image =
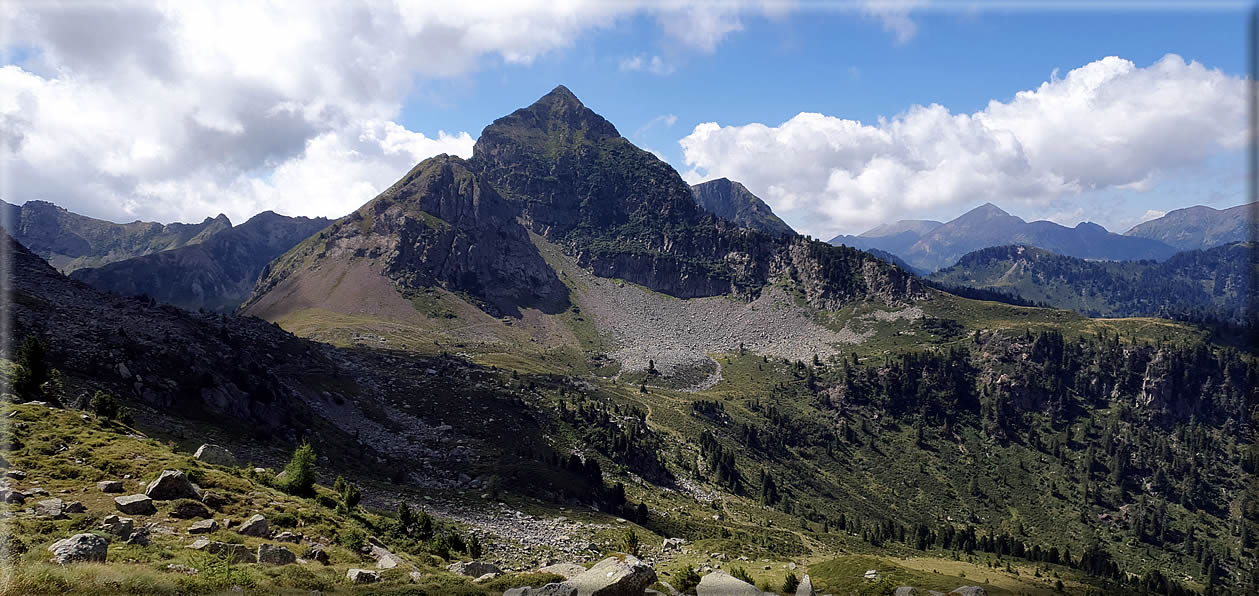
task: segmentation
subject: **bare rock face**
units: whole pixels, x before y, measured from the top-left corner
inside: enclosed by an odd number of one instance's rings
[[[375,583],[380,580],[380,575],[375,571],[363,569],[352,568],[347,571],[346,577],[353,585]]]
[[[291,551],[285,547],[278,545],[262,544],[258,546],[257,555],[257,559],[259,563],[265,563],[275,565],[286,565],[296,563],[297,559],[296,555]]]
[[[617,555],[601,561],[584,573],[564,582],[576,588],[579,596],[639,596],[658,579],[655,571],[645,563],[632,555]]]
[[[145,494],[152,499],[159,500],[192,499],[201,500],[201,491],[188,480],[183,472],[178,470],[164,470],[157,479],[153,481],[147,486]]]
[[[268,521],[261,514],[257,514],[244,521],[236,531],[240,534],[248,536],[263,537],[269,537],[270,533]]]
[[[53,553],[52,562],[63,565],[68,563],[85,562],[97,562],[104,563],[107,557],[108,543],[105,539],[95,535],[86,533],[75,535],[69,538],[59,541],[48,547],[49,551]]]
[[[120,512],[132,515],[154,515],[157,511],[152,499],[149,496],[137,494],[133,495],[116,497],[115,502],[116,507]]]
[[[696,596],[763,596],[762,592],[753,585],[738,579],[726,572],[718,570],[704,575],[696,588]]]
[[[209,444],[204,444],[199,447],[193,456],[197,459],[213,465],[229,466],[233,466],[237,465],[237,461],[234,455],[227,449],[217,445]]]

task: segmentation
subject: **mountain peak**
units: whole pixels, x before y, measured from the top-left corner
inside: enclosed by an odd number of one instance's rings
[[[496,145],[506,140],[542,148],[576,144],[586,141],[597,142],[604,139],[619,137],[619,132],[611,123],[582,103],[567,87],[560,85],[527,107],[519,109],[495,121],[484,129],[474,148],[474,156],[490,150]]]
[[[966,213],[964,216],[971,215],[979,215],[987,217],[1000,216],[1009,216],[1009,214],[997,206],[990,202],[987,202],[982,205]]]

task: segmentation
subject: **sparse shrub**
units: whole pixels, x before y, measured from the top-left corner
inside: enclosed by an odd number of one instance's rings
[[[731,576],[742,581],[752,584],[756,583],[743,567],[735,566],[730,569]]]
[[[466,545],[461,535],[456,532],[450,532],[447,537],[447,541],[451,550],[457,552],[466,552]]]
[[[640,546],[639,538],[634,530],[630,527],[626,532],[622,540],[622,548],[625,553],[632,555],[636,557],[639,556]]]
[[[450,546],[446,536],[444,535],[438,535],[431,540],[429,550],[432,554],[443,559],[450,559]]]
[[[788,571],[784,579],[782,587],[782,592],[788,594],[794,594],[799,586],[799,579],[793,571]]]
[[[292,528],[296,527],[298,521],[296,516],[290,513],[277,513],[269,517],[269,522],[279,527],[288,528]]]
[[[352,512],[359,503],[361,499],[361,493],[359,489],[356,485],[347,483],[341,495],[341,506],[337,509],[344,514]]]
[[[699,575],[691,565],[687,565],[675,575],[675,579],[677,583],[676,588],[680,593],[688,593],[696,587],[701,579]]]
[[[312,446],[308,443],[304,443],[295,450],[291,460],[285,468],[283,486],[280,488],[291,494],[302,496],[313,496],[313,488],[315,481],[315,473],[316,455]]]
[[[117,418],[121,407],[121,403],[118,397],[105,391],[97,390],[89,404],[90,410],[98,417],[108,420],[113,420]]]
[[[474,559],[478,559],[482,556],[483,552],[481,543],[476,535],[471,535],[467,544],[467,552],[470,557]]]
[[[340,544],[351,551],[358,552],[362,549],[366,542],[366,536],[364,532],[357,528],[352,528],[347,531],[338,535],[337,539]]]
[[[340,503],[335,497],[325,493],[321,493],[316,498],[316,502],[321,506],[330,509],[336,509]]]

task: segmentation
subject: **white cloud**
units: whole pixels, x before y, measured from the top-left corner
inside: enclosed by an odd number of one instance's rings
[[[910,17],[911,12],[926,5],[926,0],[860,0],[859,5],[861,12],[880,21],[883,29],[894,36],[898,44],[903,44],[909,41],[917,34],[918,26]]]
[[[974,114],[954,114],[941,105],[915,106],[896,116],[870,124],[814,113],[802,113],[777,126],[700,124],[681,141],[689,180],[725,176],[745,183],[805,232],[821,236],[840,231],[853,233],[900,215],[950,205],[1017,201],[1040,204],[1087,191],[1121,188],[1140,191],[1161,173],[1204,162],[1209,155],[1242,148],[1246,138],[1245,91],[1243,80],[1171,54],[1145,68],[1112,56],[1088,64],[1003,102],[995,100]]]
[[[1150,209],[1145,212],[1139,219],[1137,223],[1142,223],[1165,216],[1167,212],[1162,210],[1158,210]]]
[[[621,60],[620,65],[620,71],[643,71],[662,76],[671,74],[676,69],[671,65],[665,62],[660,56],[656,55],[648,58],[638,55]]]
[[[741,13],[777,14],[782,7],[748,0],[731,2],[630,0],[623,2],[530,0],[449,3],[378,0],[367,2],[226,2],[121,0],[116,2],[8,2],[0,22],[6,50],[22,49],[23,64],[0,67],[0,198],[10,201],[49,199],[78,212],[115,219],[191,220],[222,211],[237,221],[265,208],[297,214],[335,215],[352,209],[404,173],[416,161],[440,151],[468,155],[471,137],[461,132],[425,136],[395,123],[407,96],[428,80],[461,76],[490,64],[528,65],[542,56],[571,46],[584,35],[640,13],[656,20],[668,39],[690,50],[710,52],[727,36],[741,29]],[[655,56],[642,66],[660,74],[671,67]]]

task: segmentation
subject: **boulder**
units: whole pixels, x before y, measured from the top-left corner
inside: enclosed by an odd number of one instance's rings
[[[407,574],[412,584],[413,583],[419,583],[424,577],[424,573],[417,571],[412,571]]]
[[[119,480],[109,480],[107,481],[102,481],[97,483],[97,489],[106,493],[120,493],[124,492],[124,483]]]
[[[267,537],[270,535],[269,524],[265,517],[259,514],[257,514],[244,521],[236,531],[242,535],[261,537]]]
[[[150,544],[150,538],[151,526],[154,524],[150,524],[145,527],[136,529],[130,533],[131,534],[123,539],[125,543],[143,546],[146,546]]]
[[[227,449],[217,445],[209,444],[202,444],[194,454],[194,458],[213,465],[228,466],[237,466],[237,461],[233,454]]]
[[[134,525],[134,520],[131,518],[121,518],[115,515],[108,515],[102,522],[100,527],[112,534],[118,536],[125,541],[131,535]]]
[[[629,555],[617,555],[601,561],[585,572],[565,582],[570,585],[576,587],[580,596],[614,596],[641,595],[647,587],[655,583],[657,577],[654,570],[636,557]]]
[[[52,498],[50,499],[42,500],[38,502],[35,508],[35,513],[36,517],[46,519],[63,519],[67,517],[64,512],[65,506],[61,498]]]
[[[486,573],[474,579],[473,582],[478,584],[483,583],[494,580],[502,575],[501,573]]]
[[[893,596],[915,596],[919,592],[913,587],[904,586],[896,588],[893,592]]]
[[[191,524],[188,530],[188,533],[193,534],[205,534],[212,533],[220,527],[214,519],[208,519],[195,522]]]
[[[392,569],[406,564],[402,558],[395,554],[380,546],[373,545],[371,548],[371,554],[377,560],[376,567],[379,569]]]
[[[504,592],[504,596],[577,596],[578,592],[577,588],[566,583],[550,583],[538,588],[526,587],[513,588]]]
[[[286,565],[296,563],[297,559],[296,555],[287,548],[279,545],[266,544],[262,544],[258,546],[257,555],[257,559],[259,563],[265,563],[275,565]]]
[[[488,573],[502,573],[501,569],[493,564],[476,561],[470,562],[457,562],[450,565],[446,568],[452,573],[469,577],[479,577]]]
[[[347,571],[346,578],[353,584],[366,584],[378,582],[381,576],[375,571],[363,569],[352,568]]]
[[[986,596],[986,591],[981,586],[963,586],[955,589],[950,592],[950,596],[954,595],[961,596]]]
[[[27,498],[31,498],[37,496],[46,496],[49,494],[46,489],[39,487],[34,487],[23,492]]]
[[[571,563],[560,563],[549,565],[538,570],[539,573],[549,573],[561,576],[567,579],[571,579],[586,572],[588,570],[583,566]]]
[[[5,474],[6,477],[16,480],[24,480],[27,475],[24,471],[18,470],[8,470]]]
[[[192,576],[198,574],[199,570],[195,568],[179,564],[169,564],[165,567],[169,572]]]
[[[189,499],[181,499],[175,503],[170,512],[170,516],[181,519],[204,518],[213,517],[211,512],[203,503]]]
[[[67,513],[74,514],[83,513],[87,511],[86,507],[83,503],[78,501],[74,501],[66,506],[64,510]]]
[[[205,538],[200,538],[188,547],[195,550],[200,550],[214,554],[223,556],[233,563],[257,563],[257,558],[255,552],[243,545],[211,541]]]
[[[201,500],[201,491],[189,481],[183,472],[178,470],[165,470],[147,486],[145,494],[154,500],[164,500],[187,499]]]
[[[662,549],[666,551],[679,549],[687,541],[682,538],[667,538],[663,540]]]
[[[813,586],[810,576],[808,574],[804,574],[800,580],[794,596],[816,596],[816,591]]]
[[[697,596],[762,596],[762,592],[753,585],[738,579],[726,572],[718,570],[707,574],[702,577],[696,589]]]
[[[309,549],[303,554],[303,558],[315,561],[327,566],[330,562],[329,556],[322,545],[316,545]]]
[[[49,551],[53,553],[52,562],[59,564],[82,562],[106,562],[108,547],[108,540],[94,534],[82,533],[57,542],[48,547]]]
[[[303,539],[303,535],[294,533],[286,531],[276,534],[272,539],[279,542],[296,543],[300,543]]]
[[[145,495],[136,494],[134,495],[115,497],[116,508],[121,512],[131,515],[151,515],[157,512],[156,508],[151,498]]]
[[[3,489],[5,490],[0,490],[0,501],[12,504],[24,504],[27,496],[21,492],[13,490]]]

